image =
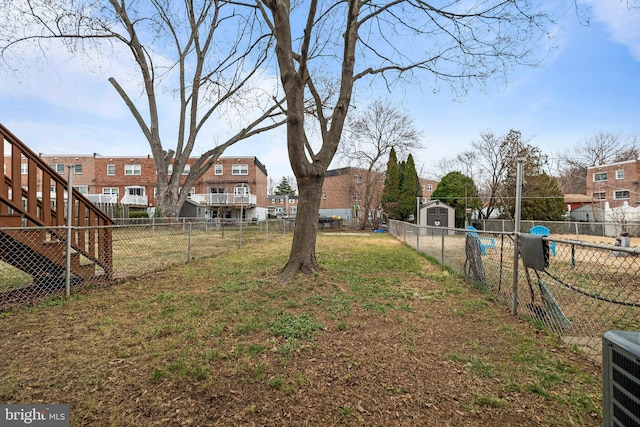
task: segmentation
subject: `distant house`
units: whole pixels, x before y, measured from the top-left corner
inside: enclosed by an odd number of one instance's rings
[[[594,166],[587,169],[586,185],[587,191],[587,195],[592,197],[596,203],[603,207],[606,201],[612,209],[624,205],[625,201],[631,207],[640,206],[639,180],[640,178],[640,160],[632,160],[628,161],[620,162],[604,165]]]
[[[295,217],[297,214],[297,208],[299,197],[290,195],[277,195],[273,194],[268,196],[268,213],[270,217]]]
[[[385,177],[385,173],[371,172],[367,188],[367,170],[353,167],[347,167],[326,171],[320,207],[320,215],[330,217],[334,215],[347,219],[354,218],[362,218],[367,214],[364,210],[364,206],[368,204],[370,209],[369,217],[380,214],[379,210]],[[429,199],[436,188],[438,181],[420,178],[423,198]],[[365,197],[369,197],[370,202],[366,203]]]
[[[157,175],[153,156],[102,156],[98,154],[45,154],[39,153],[39,157],[55,171],[66,178],[70,166],[73,187],[94,203],[104,208],[105,205],[121,205],[151,213],[157,205],[156,193]],[[231,219],[265,219],[267,215],[267,185],[268,177],[266,167],[254,156],[245,157],[235,156],[233,157],[220,157],[211,168],[194,183],[189,190],[189,199],[208,209],[211,218],[217,217]],[[198,159],[193,157],[188,159],[185,169],[181,172],[181,182],[185,181],[191,167]],[[28,162],[26,158],[21,160],[22,185],[27,185]],[[5,171],[11,164],[11,157],[5,154],[4,163]],[[168,174],[173,175],[173,165],[169,165]],[[43,189],[54,194],[53,189]]]
[[[584,206],[590,206],[595,202],[592,196],[581,194],[564,194],[564,201],[567,206],[567,209],[570,213]]]

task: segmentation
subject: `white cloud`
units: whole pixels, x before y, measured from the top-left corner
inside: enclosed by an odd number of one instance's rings
[[[592,9],[594,16],[594,20],[604,24],[610,34],[611,40],[628,47],[630,52],[634,59],[640,62],[640,9],[629,7],[627,0],[584,0]]]

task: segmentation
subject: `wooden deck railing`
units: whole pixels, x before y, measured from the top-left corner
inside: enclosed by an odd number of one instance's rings
[[[0,156],[4,163],[4,177],[0,182],[0,227],[14,226],[55,228],[67,226],[65,203],[72,202],[71,226],[73,226],[71,244],[74,249],[100,266],[109,278],[112,271],[112,239],[111,230],[112,220],[79,192],[74,189],[71,195],[67,195],[67,181],[48,165],[5,127],[0,123]],[[51,232],[61,239],[66,239],[65,234],[60,230]]]

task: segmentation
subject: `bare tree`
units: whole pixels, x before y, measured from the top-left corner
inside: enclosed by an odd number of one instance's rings
[[[420,139],[420,133],[415,128],[412,120],[396,108],[392,106],[390,101],[374,100],[363,112],[355,115],[347,121],[345,138],[339,149],[338,155],[350,166],[358,169],[357,175],[358,179],[354,184],[359,192],[360,210],[364,214],[360,219],[360,228],[364,230],[368,224],[374,228],[378,221],[381,191],[384,183],[384,169],[389,152],[393,147],[399,155],[405,156],[415,149],[421,148]]]
[[[473,83],[480,83],[495,75],[503,75],[516,64],[533,65],[546,48],[540,48],[540,40],[549,37],[546,28],[551,22],[546,14],[538,10],[529,2],[486,0],[469,3],[455,2],[433,4],[422,0],[415,1],[405,0],[373,1],[369,0],[323,1],[255,0],[276,39],[276,58],[287,103],[287,143],[290,162],[298,183],[300,198],[294,236],[289,260],[281,275],[283,281],[292,273],[319,271],[315,254],[316,230],[324,175],[338,148],[356,82],[371,77],[380,77],[389,89],[396,83],[423,80],[422,72],[448,84],[458,93],[464,93]],[[318,148],[313,145],[305,126],[305,97],[308,93],[316,105],[314,112],[321,139]],[[336,82],[337,91],[330,96],[320,90],[323,79]]]
[[[587,168],[591,166],[597,166],[640,158],[640,146],[637,135],[625,136],[604,132],[599,132],[595,135],[584,139],[584,141],[565,151],[560,157],[560,162],[558,174],[560,185],[564,193],[585,194],[586,190]]]
[[[444,172],[458,171],[472,178],[478,187],[479,195],[487,205],[480,214],[488,219],[502,203],[500,195],[504,190],[504,186],[510,164],[513,159],[512,153],[519,147],[527,143],[521,139],[520,131],[510,130],[506,135],[498,136],[489,131],[482,133],[479,140],[473,141],[471,149],[461,153],[454,158],[441,161],[441,168],[450,168]]]
[[[113,76],[109,80],[132,114],[149,144],[157,173],[157,191],[158,207],[164,216],[177,216],[192,184],[211,167],[228,146],[283,123],[272,120],[279,112],[279,103],[252,87],[268,58],[271,35],[259,32],[253,14],[239,14],[236,6],[228,2],[215,0],[190,1],[156,0],[145,2],[134,0],[80,0],[72,2],[60,0],[18,0],[0,2],[0,55],[6,61],[25,44],[30,43],[45,52],[48,41],[61,40],[73,52],[88,52],[92,49],[103,49],[107,44],[124,46],[136,64],[138,85],[128,90]],[[220,144],[208,141],[209,148],[192,164],[185,180],[182,173],[201,132],[208,121],[243,101],[258,107],[243,127]],[[159,97],[165,89],[174,93],[177,135],[169,135],[161,132]],[[172,163],[174,172],[170,175],[167,170]],[[144,95],[137,99],[134,95],[140,92]],[[164,145],[168,139],[173,145]]]

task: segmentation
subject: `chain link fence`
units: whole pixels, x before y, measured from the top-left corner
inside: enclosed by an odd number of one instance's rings
[[[391,220],[388,231],[401,241],[459,273],[494,295],[497,299],[510,307],[512,312],[544,327],[597,362],[601,360],[602,336],[608,330],[640,330],[640,248],[624,247],[569,238],[556,238],[553,232],[551,238],[539,237],[549,249],[542,265],[537,268],[525,267],[522,256],[518,257],[517,268],[514,259],[516,236],[513,232],[493,231],[478,231],[477,235],[484,243],[481,251],[477,239],[464,230],[421,226]]]
[[[242,222],[187,219],[122,220],[118,225],[103,227],[71,227],[70,252],[67,260],[67,235],[69,231],[66,227],[32,228],[0,228],[0,310],[65,293],[68,286],[71,292],[79,292],[84,288],[109,285],[121,279],[141,276],[192,260],[211,256],[246,245],[260,244],[293,232],[295,221],[285,219]],[[77,243],[84,242],[89,246],[97,233],[109,233],[112,241],[110,263],[101,264]],[[67,277],[67,266],[71,274]]]

